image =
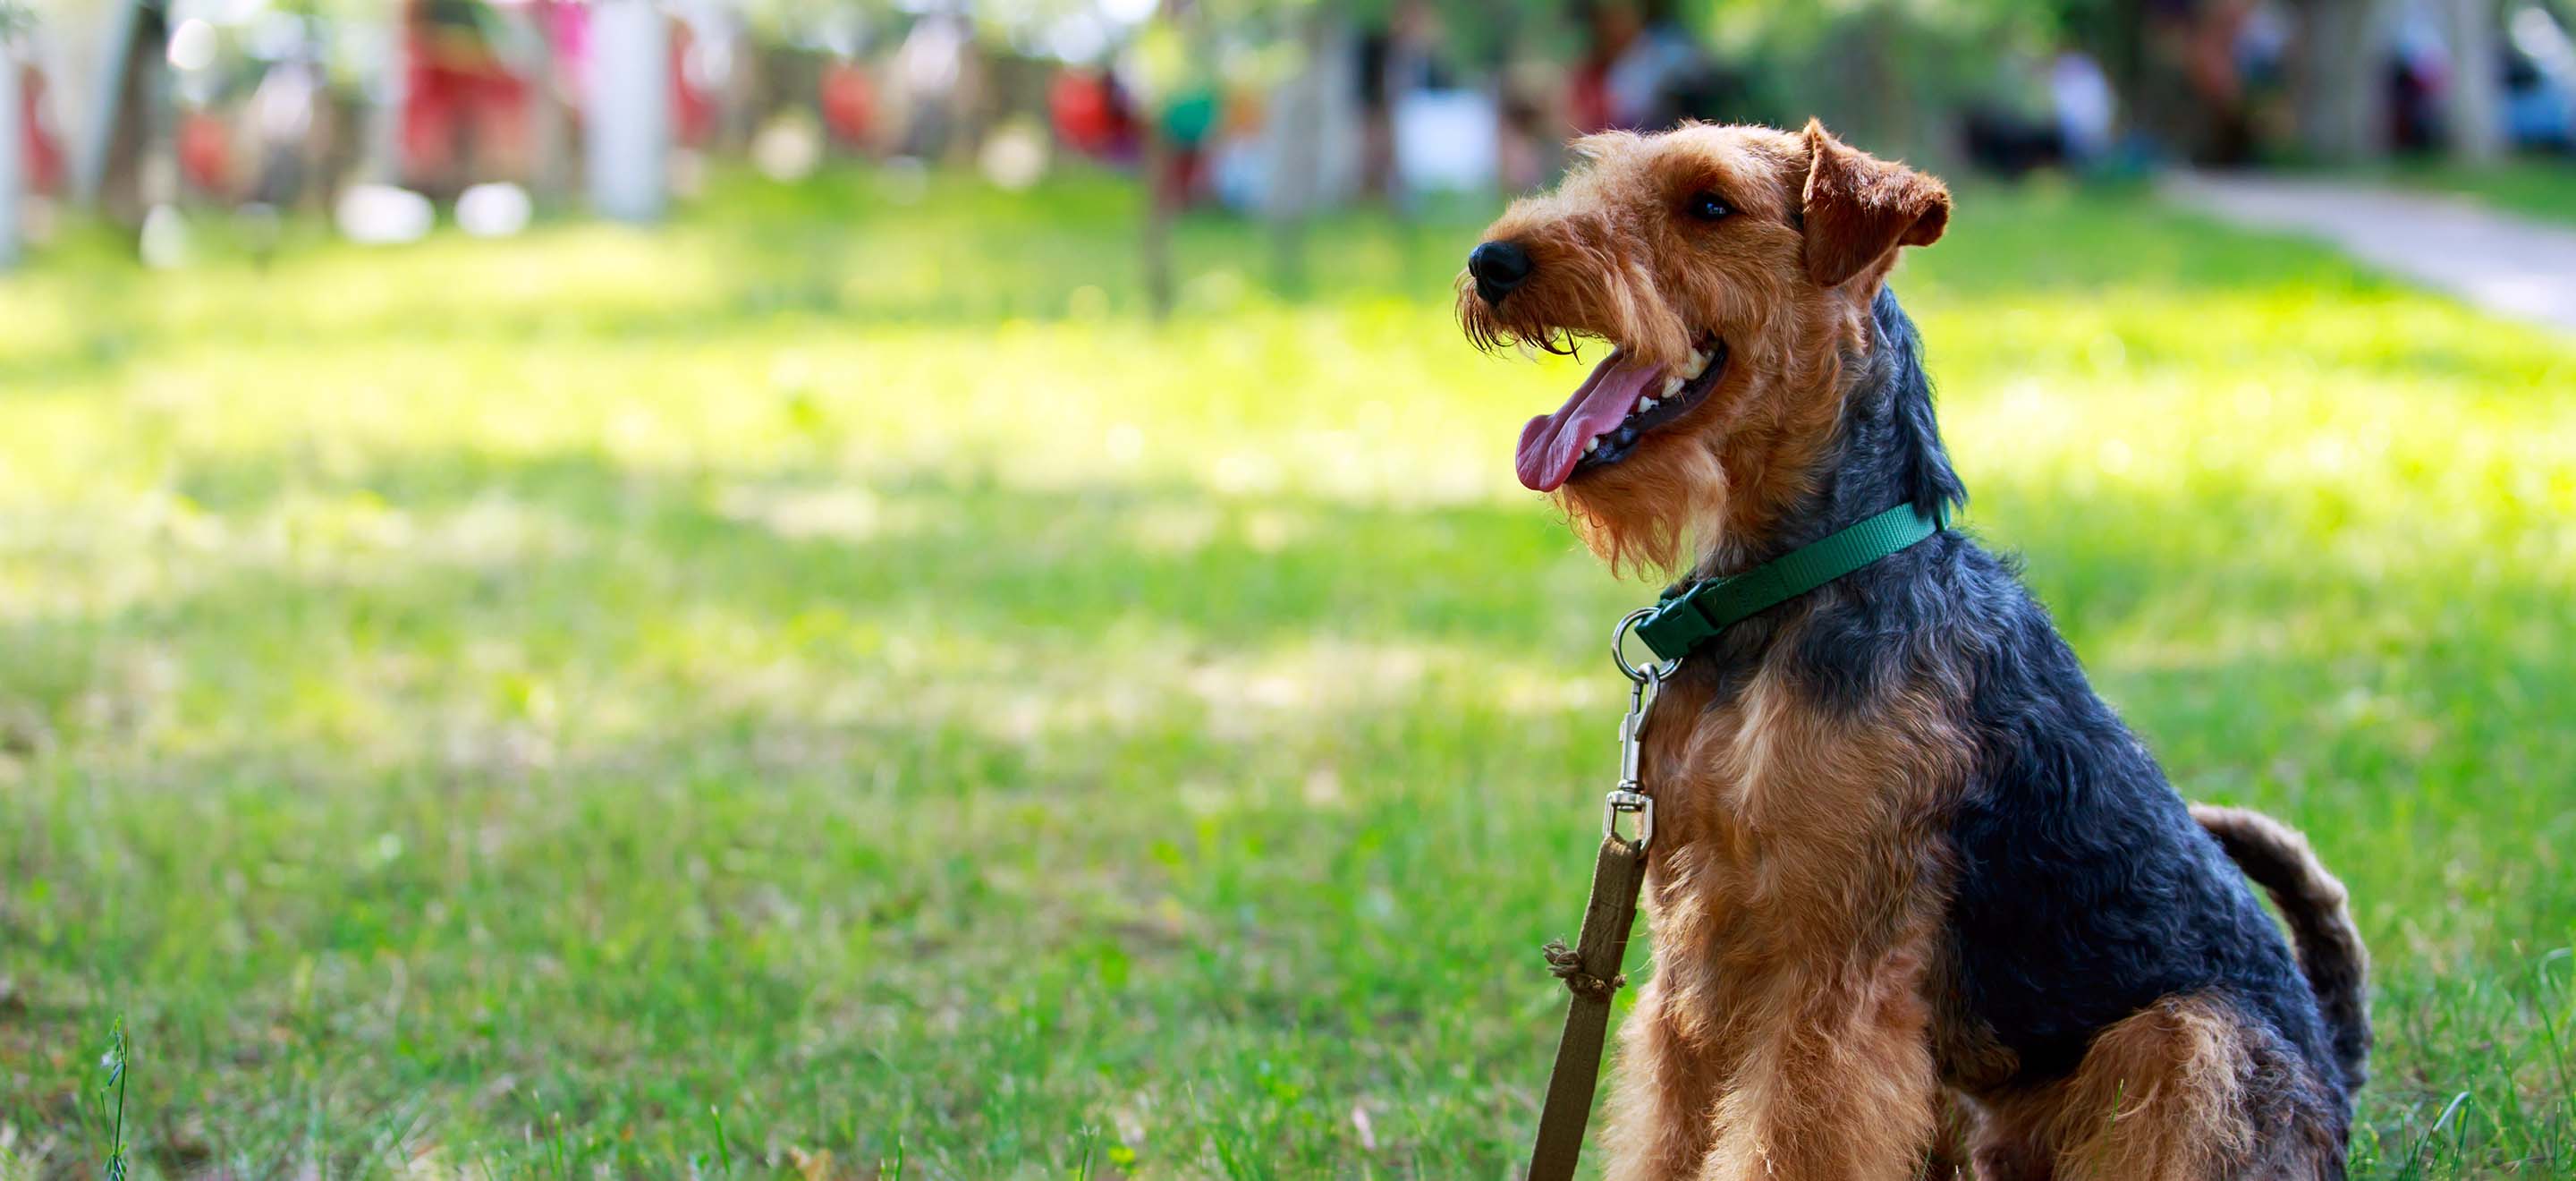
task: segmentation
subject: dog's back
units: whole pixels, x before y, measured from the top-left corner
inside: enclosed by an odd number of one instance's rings
[[[2266,1074],[2267,1122],[2313,1123],[2313,1137],[2340,1146],[2368,1032],[2357,1003],[2358,964],[2346,968],[2336,939],[2316,937],[2321,978],[2352,984],[2335,992],[2348,1024],[2330,1027],[2316,989],[2227,852],[2175,793],[2145,749],[2089,687],[2076,660],[2005,564],[1963,541],[1949,558],[1992,606],[1976,645],[1970,708],[1978,750],[1969,785],[1947,826],[1959,868],[1949,924],[1949,964],[1970,1030],[2010,1051],[2008,1072],[1970,1081],[1978,1091],[2014,1091],[2059,1084],[2077,1073],[2097,1038],[2166,998],[2189,997],[2226,1014],[2238,1040],[2236,1068]],[[2347,930],[2338,895],[2328,917],[2306,897],[2289,898],[2294,923]],[[2279,861],[2256,858],[2258,868],[2280,871]]]
[[[2008,1143],[2011,1123],[2067,1119],[2069,1092],[2148,1086],[2147,1067],[2100,1051],[2126,1038],[2173,1068],[2238,1074],[2228,1088],[2246,1123],[2270,1131],[2241,1147],[2243,1175],[2266,1176],[2257,1148],[2280,1145],[2299,1161],[2339,1160],[2368,1038],[2359,943],[2344,912],[2342,892],[2290,831],[2253,813],[2188,808],[2142,744],[2091,688],[2078,661],[2009,563],[1952,531],[1874,565],[1821,592],[1764,657],[1799,679],[1856,696],[1933,689],[1946,695],[1968,749],[1963,787],[1943,811],[1951,893],[1936,990],[1950,999],[1935,1023],[1944,1079],[1977,1101]],[[1892,294],[1882,292],[1873,310],[1873,362],[1846,408],[1844,474],[1824,494],[1861,499],[1956,494],[1909,321]],[[2272,890],[2301,940],[2306,971],[2240,871],[2240,863]],[[2032,1129],[2021,1140],[2065,1142],[2067,1128]]]

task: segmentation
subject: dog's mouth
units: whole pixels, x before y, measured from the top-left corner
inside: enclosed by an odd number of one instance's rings
[[[1533,418],[1522,431],[1516,452],[1516,471],[1526,487],[1539,492],[1552,492],[1580,473],[1616,464],[1632,455],[1642,437],[1681,418],[1700,403],[1715,385],[1724,367],[1727,351],[1722,338],[1704,335],[1683,370],[1668,374],[1662,365],[1632,363],[1621,349],[1604,359],[1556,413]]]

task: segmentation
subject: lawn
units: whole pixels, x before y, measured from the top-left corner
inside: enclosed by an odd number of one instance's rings
[[[1518,424],[1559,400],[1574,367],[1474,355],[1447,318],[1447,280],[1476,220],[1352,215],[1317,227],[1301,295],[1273,294],[1263,231],[1212,217],[1182,228],[1182,310],[1159,328],[1141,317],[1125,192],[1079,179],[1014,197],[940,180],[925,195],[841,174],[792,189],[734,180],[660,234],[564,223],[509,244],[448,238],[384,253],[300,241],[267,266],[215,248],[189,271],[151,276],[76,240],[0,289],[0,1178],[86,1174],[108,1155],[101,1055],[120,1019],[132,1040],[124,1123],[137,1176],[792,1173],[865,1178],[1505,1177],[1524,1151],[1561,1006],[1536,947],[1577,920],[1622,694],[1602,637],[1652,584],[1612,581],[1510,474]],[[2365,1178],[2576,1174],[2576,347],[2367,276],[2313,247],[2226,232],[2125,193],[1967,190],[1951,234],[1897,279],[1923,326],[1977,533],[2015,551],[2099,681],[2192,798],[2250,803],[2300,824],[2348,881],[2374,952],[2379,1053],[2354,1157]]]
[[[2402,184],[2465,196],[2495,209],[2559,223],[2576,222],[2576,156],[2524,155],[2493,166],[2472,168],[2440,163],[2416,163],[2389,168],[2388,175]]]

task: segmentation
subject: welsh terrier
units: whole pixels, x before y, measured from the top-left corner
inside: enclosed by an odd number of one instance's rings
[[[1611,1178],[1836,1181],[1967,1175],[1991,1180],[2342,1178],[2350,1111],[2369,1047],[2363,949],[2339,884],[2296,833],[2256,813],[2186,805],[2107,703],[2007,561],[1948,530],[1724,630],[1678,663],[1647,718],[1643,779],[1658,808],[1645,895],[1653,937],[1652,973],[1622,1031],[1607,1146]],[[1609,563],[1728,577],[1899,504],[1942,518],[1966,496],[1940,438],[1914,326],[1884,284],[1900,249],[1940,238],[1951,202],[1939,180],[1855,150],[1811,122],[1801,133],[1714,124],[1577,140],[1581,164],[1555,192],[1515,202],[1488,230],[1459,281],[1458,315],[1479,347],[1614,345],[1562,408],[1525,426],[1515,461],[1526,486],[1558,497],[1591,547]],[[2245,876],[2269,892],[2294,940],[2268,918]]]

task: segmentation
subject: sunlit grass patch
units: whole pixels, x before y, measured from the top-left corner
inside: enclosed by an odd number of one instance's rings
[[[1169,325],[1142,321],[1125,190],[1080,178],[1019,197],[938,182],[922,200],[853,173],[788,190],[739,181],[661,234],[562,224],[508,244],[443,238],[393,253],[303,244],[265,268],[223,254],[169,276],[58,255],[0,291],[0,883],[0,1151],[37,1170],[101,1159],[71,1103],[115,1014],[136,1033],[134,1151],[159,1172],[386,1169],[403,1160],[656,1174],[813,1154],[943,1178],[1070,1172],[1086,1157],[1134,1176],[1496,1175],[1524,1148],[1557,1003],[1532,949],[1573,922],[1620,701],[1601,650],[1608,623],[1655,588],[1606,578],[1505,462],[1521,420],[1560,401],[1580,363],[1475,356],[1449,321],[1446,284],[1474,220],[1348,215],[1313,226],[1306,295],[1275,294],[1263,231],[1211,216],[1181,226],[1184,307]],[[1982,536],[2017,551],[2095,675],[2192,797],[2252,803],[2300,823],[2349,882],[2378,958],[2381,1053],[2356,1160],[2363,1176],[2549,1175],[2576,1166],[2564,953],[2576,933],[2576,705],[2564,654],[2576,648],[2576,345],[2375,280],[2313,249],[2228,233],[2115,193],[1967,191],[1950,238],[1903,268]]]

